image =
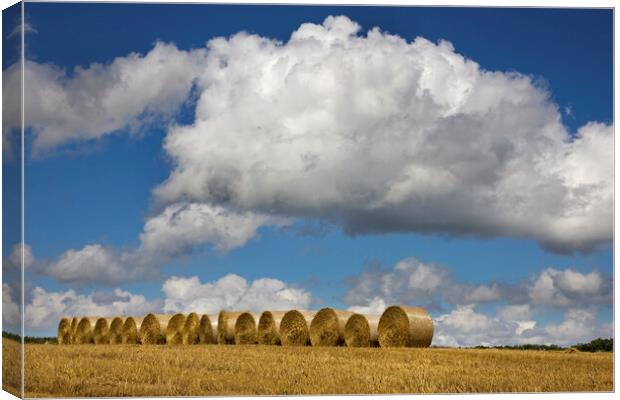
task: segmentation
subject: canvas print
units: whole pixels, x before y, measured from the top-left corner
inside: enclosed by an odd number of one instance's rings
[[[18,3],[3,10],[2,117],[2,331],[2,389],[19,397],[83,397],[563,392],[613,392],[613,16],[613,8],[534,8],[106,3]]]

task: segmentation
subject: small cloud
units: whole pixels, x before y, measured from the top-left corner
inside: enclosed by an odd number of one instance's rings
[[[11,31],[7,37],[8,38],[9,38],[21,35],[22,28],[23,26],[24,33],[27,34],[31,33],[36,34],[39,32],[27,21],[23,24],[19,24]]]

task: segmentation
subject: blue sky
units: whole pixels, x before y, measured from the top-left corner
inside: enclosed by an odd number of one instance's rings
[[[216,251],[209,239],[159,260],[161,264],[151,276],[112,283],[93,278],[77,281],[49,272],[67,250],[98,244],[114,253],[111,260],[140,246],[146,220],[157,217],[166,206],[177,201],[214,204],[214,197],[194,197],[190,191],[171,199],[155,192],[186,157],[165,147],[166,137],[175,137],[174,124],[199,127],[195,117],[198,95],[210,87],[197,85],[168,116],[148,124],[138,115],[138,130],[123,126],[112,134],[104,130],[84,139],[78,135],[35,154],[32,149],[34,137],[42,137],[35,124],[28,129],[26,167],[26,241],[38,261],[28,274],[29,283],[51,293],[64,293],[72,288],[84,296],[120,289],[145,297],[150,307],[170,294],[162,294],[162,285],[173,276],[198,278],[204,285],[233,272],[249,281],[271,277],[312,297],[308,306],[367,307],[370,299],[417,302],[430,307],[440,325],[439,344],[473,344],[460,337],[458,317],[479,313],[499,324],[522,323],[517,317],[504,321],[498,316],[502,307],[528,304],[529,312],[521,319],[535,320],[540,329],[528,339],[568,341],[608,332],[611,319],[610,278],[613,272],[611,232],[592,234],[595,245],[585,251],[571,240],[570,231],[541,231],[515,223],[492,222],[478,225],[460,216],[446,217],[448,222],[425,225],[415,219],[415,201],[399,203],[396,213],[412,213],[411,221],[404,223],[375,221],[392,212],[391,207],[370,216],[341,204],[323,203],[309,209],[293,204],[265,206],[260,196],[245,203],[221,203],[238,211],[292,218],[279,228],[262,223],[244,243],[227,251]],[[612,11],[608,10],[375,7],[70,4],[27,3],[26,21],[37,31],[27,34],[26,59],[64,73],[61,83],[73,80],[77,67],[95,72],[90,63],[102,63],[104,71],[117,57],[149,53],[157,42],[173,43],[179,51],[193,52],[215,37],[229,37],[241,31],[286,43],[302,23],[323,24],[328,16],[344,15],[361,26],[359,37],[375,26],[410,43],[417,37],[427,38],[434,46],[442,39],[453,43],[448,56],[458,54],[479,64],[479,70],[497,71],[511,80],[516,72],[528,77],[531,91],[549,94],[542,103],[570,139],[591,120],[600,123],[597,129],[612,128]],[[469,310],[464,300],[448,300],[450,287],[432,288],[369,289],[362,299],[349,294],[363,285],[362,272],[381,270],[377,277],[398,276],[394,266],[413,257],[406,270],[419,277],[428,265],[434,274],[449,268],[455,286],[465,293],[500,283],[502,295],[478,302]],[[590,313],[596,321],[592,332],[578,332],[572,337],[553,337],[544,326],[569,322],[574,309]],[[557,291],[545,301],[532,302],[532,288],[548,267],[560,272],[553,277]],[[32,332],[50,334],[56,329],[52,323],[33,322]],[[64,135],[69,127],[57,114],[47,120],[64,128],[54,135]],[[8,258],[12,247],[5,233],[4,258]],[[428,206],[439,222],[445,210]],[[520,133],[518,122],[514,131],[506,133],[509,140]],[[485,338],[481,341],[526,340]],[[548,122],[534,122],[531,126],[545,126]],[[494,137],[496,128],[489,128],[489,137]],[[588,216],[594,225],[601,219]],[[580,293],[579,283],[589,287]],[[565,274],[568,269],[581,275]],[[586,302],[588,296],[600,299]],[[586,169],[594,178],[597,172]]]

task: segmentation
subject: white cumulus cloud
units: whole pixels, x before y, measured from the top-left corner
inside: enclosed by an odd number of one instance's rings
[[[250,212],[232,212],[222,207],[203,204],[191,204],[179,203],[167,207],[159,214],[147,219],[140,237],[140,245],[132,249],[121,250],[99,244],[89,244],[79,249],[69,249],[44,268],[45,273],[60,281],[84,284],[117,284],[133,280],[146,279],[159,275],[159,268],[174,257],[191,252],[195,247],[208,244],[223,253],[244,245],[248,241],[256,237],[258,228],[269,225],[280,227],[289,223],[287,219]]]
[[[454,305],[463,304],[492,302],[502,299],[504,295],[499,285],[494,283],[480,284],[471,284],[459,282],[453,277],[451,268],[423,262],[415,258],[408,258],[398,262],[392,269],[374,267],[354,277],[349,280],[349,288],[344,297],[344,302],[350,305],[352,310],[375,310],[381,304],[416,304],[432,308],[440,308],[441,302],[447,302]]]
[[[607,303],[611,304],[612,294],[612,283],[610,279],[603,276],[600,272],[595,270],[588,273],[582,273],[571,269],[559,270],[552,268],[546,268],[540,272],[528,286],[528,295],[531,302],[535,304],[549,305],[563,307],[579,306],[583,304],[602,304]]]
[[[285,43],[242,32],[229,38],[217,38],[209,41],[197,83],[201,91],[193,124],[171,127],[164,147],[176,164],[168,179],[154,191],[161,202],[184,200],[228,205],[237,209],[273,213],[290,217],[318,218],[340,225],[349,233],[410,231],[531,238],[556,251],[590,250],[611,240],[612,229],[613,126],[594,122],[581,127],[574,138],[569,134],[549,93],[522,74],[487,71],[457,52],[449,42],[433,43],[421,37],[410,42],[375,28],[362,35],[358,24],[345,17],[328,17],[322,25],[302,24]]]
[[[33,131],[33,155],[39,155],[56,147],[70,142],[95,139],[122,129],[136,129],[154,119],[160,120],[169,118],[187,98],[201,63],[205,51],[199,50],[188,52],[177,49],[176,45],[157,42],[151,51],[143,55],[134,53],[118,58],[107,64],[94,63],[84,68],[79,66],[69,72],[51,64],[26,60],[24,67],[25,84],[24,92],[26,123]],[[18,102],[3,99],[3,106],[8,107],[3,114],[3,132],[20,126],[21,120]],[[17,93],[20,86],[20,65],[16,64],[2,72],[6,93]]]
[[[27,330],[35,332],[49,331],[56,327],[61,317],[66,316],[104,316],[143,315],[150,312],[155,312],[161,309],[161,300],[149,301],[142,294],[134,294],[117,288],[106,296],[96,292],[88,294],[80,294],[72,290],[52,292],[40,287],[35,287],[32,292],[30,301],[25,308],[25,325]]]
[[[2,321],[4,325],[11,328],[15,328],[19,327],[21,320],[21,313],[17,297],[17,295],[13,293],[13,289],[8,283],[2,283]]]
[[[258,312],[268,310],[308,309],[312,300],[311,293],[280,280],[271,278],[262,278],[251,281],[234,274],[228,274],[211,282],[201,282],[197,276],[187,277],[174,276],[165,280],[161,286],[162,298],[147,299],[144,295],[117,288],[107,291],[92,291],[85,293],[72,290],[51,291],[41,287],[35,287],[28,293],[24,319],[27,334],[53,335],[59,321],[63,316],[143,316],[150,312],[161,313],[191,312],[206,313],[216,313],[224,309],[246,310]],[[13,289],[7,284],[3,284],[3,323],[18,327],[20,322],[19,308]]]
[[[180,312],[195,311],[203,313],[216,313],[222,310],[246,310],[258,312],[269,310],[307,309],[312,301],[310,293],[302,289],[294,288],[282,281],[268,278],[258,279],[251,282],[235,274],[229,274],[213,282],[201,283],[198,277],[172,277],[165,281],[162,287],[165,297],[164,311],[169,312]]]
[[[476,311],[474,305],[457,306],[451,312],[435,317],[435,332],[433,344],[441,346],[473,346],[482,345],[489,346],[500,345],[539,344],[573,345],[577,343],[587,342],[598,337],[613,337],[612,324],[597,321],[595,311],[584,309],[570,309],[565,312],[563,321],[559,323],[550,323],[542,324],[530,319],[527,313],[520,315],[510,315],[500,311],[495,317]]]

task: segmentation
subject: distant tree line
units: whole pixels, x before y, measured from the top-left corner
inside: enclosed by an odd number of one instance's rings
[[[52,343],[57,343],[56,337],[41,337],[25,336],[24,341],[26,343],[35,343],[39,344]],[[21,336],[17,334],[5,331],[2,331],[2,337],[16,341],[21,342]]]
[[[524,344],[520,345],[508,345],[486,346],[481,345],[473,347],[476,349],[498,349],[519,350],[533,350],[556,351],[563,350],[566,348],[553,344],[549,345],[539,344]]]
[[[535,344],[511,345],[495,346],[475,346],[474,349],[499,349],[522,350],[533,350],[556,351],[565,350],[569,348],[573,348],[583,352],[613,352],[613,338],[598,338],[586,343],[581,343],[568,347],[563,347],[553,344],[549,345]]]
[[[581,343],[574,346],[573,347],[581,351],[588,352],[613,352],[613,338],[607,338],[605,339],[601,338],[597,338],[588,343]]]

